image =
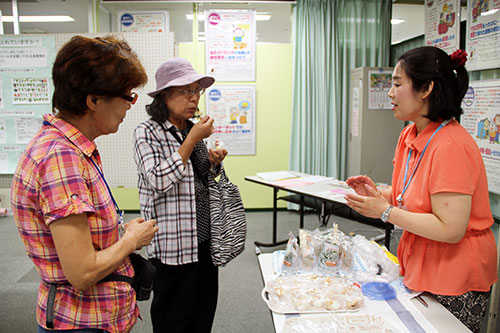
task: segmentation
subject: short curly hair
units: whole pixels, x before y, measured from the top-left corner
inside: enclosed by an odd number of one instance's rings
[[[81,36],[75,36],[59,50],[52,69],[52,77],[54,85],[54,91],[52,99],[53,112],[66,113],[77,115],[84,115],[87,110],[86,99],[89,94],[106,97],[114,97],[124,95],[131,89],[145,85],[147,81],[147,75],[137,56],[126,42],[113,36],[109,36],[93,38],[88,38]]]

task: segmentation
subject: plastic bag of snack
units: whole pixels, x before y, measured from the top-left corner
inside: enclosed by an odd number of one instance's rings
[[[296,238],[291,231],[289,234],[289,238],[285,252],[283,263],[282,271],[285,273],[290,273],[295,272],[301,268],[300,257],[300,249],[297,238]]]
[[[317,267],[317,263],[322,247],[323,240],[318,237],[318,232],[314,231],[313,232],[303,229],[299,230],[299,240],[301,252],[301,257],[302,269],[306,271],[312,271]]]
[[[328,237],[323,243],[323,247],[320,256],[319,264],[322,271],[327,272],[337,272],[340,267],[342,252],[341,253],[342,248],[339,242],[337,236],[338,226],[339,225],[335,224],[332,233],[332,237]]]

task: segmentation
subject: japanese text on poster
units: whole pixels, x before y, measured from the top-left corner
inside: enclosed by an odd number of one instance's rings
[[[459,48],[460,6],[460,0],[425,0],[425,44],[428,46],[434,46],[439,48],[450,54],[458,48]]]
[[[39,36],[35,37],[21,36],[0,36],[0,86],[0,173],[13,173],[20,155],[29,141],[41,127],[42,115],[46,113],[51,113],[51,98],[52,83],[50,79],[51,75],[51,68],[55,55],[55,36]]]
[[[169,32],[169,11],[132,11],[123,12],[123,11],[118,14],[119,20],[119,32]]]
[[[222,142],[224,148],[232,155],[249,155],[256,154],[255,117],[255,86],[233,86],[225,85],[223,86],[213,86],[208,89],[206,98],[207,108],[207,114],[214,118],[214,124],[215,130],[210,139],[212,143],[216,141]]]
[[[467,70],[480,70],[500,67],[500,0],[478,1],[480,0],[468,0],[468,10],[466,40],[466,51],[468,54],[468,61],[466,65]]]
[[[43,104],[50,103],[49,84],[49,78],[28,78],[25,77],[21,78],[12,78],[12,104]]]
[[[461,124],[471,135],[476,141],[479,147],[487,171],[489,192],[500,194],[500,80],[492,80],[490,81],[472,81],[466,94],[462,102],[462,106],[464,113],[461,118]]]
[[[368,103],[368,109],[385,109],[392,110],[391,100],[388,96],[388,93],[391,88],[392,84],[392,71],[369,71],[368,74],[369,80]]]
[[[206,52],[206,63],[207,73],[215,77],[217,81],[255,81],[255,10],[232,11],[226,10],[211,10],[205,12]]]
[[[359,134],[359,127],[360,105],[360,87],[353,87],[352,93],[352,97],[351,122],[351,135],[357,137]]]

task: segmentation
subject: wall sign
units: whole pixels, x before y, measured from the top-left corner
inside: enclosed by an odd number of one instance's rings
[[[123,32],[169,32],[169,11],[135,11],[122,11],[118,12],[118,31]]]

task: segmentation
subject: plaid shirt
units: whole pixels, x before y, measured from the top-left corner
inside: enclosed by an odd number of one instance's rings
[[[61,330],[70,329],[97,328],[112,332],[128,332],[136,322],[139,311],[130,284],[123,282],[106,282],[95,285],[83,292],[77,291],[68,283],[60,263],[49,226],[54,221],[75,214],[87,214],[94,249],[105,249],[118,241],[117,212],[103,180],[89,158],[93,158],[97,165],[102,166],[99,154],[94,143],[89,141],[76,127],[48,113],[43,118],[53,126],[44,125],[28,145],[20,159],[13,178],[11,193],[11,200],[14,216],[28,255],[34,263],[41,278],[37,303],[37,322],[45,328],[47,302],[49,283],[61,284],[57,290],[54,308],[54,328]],[[127,259],[114,273],[133,276],[133,267]]]
[[[140,124],[134,131],[135,144],[134,149],[134,157],[138,170],[138,185],[141,211],[145,219],[156,219],[159,228],[147,250],[148,257],[160,259],[164,264],[179,265],[198,261],[198,254],[194,176],[192,165],[189,159],[186,168],[178,152],[180,144],[167,129],[174,125],[167,121],[163,125],[151,119]],[[182,135],[178,131],[179,138]]]

